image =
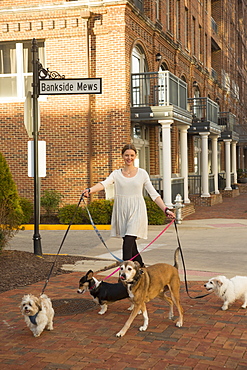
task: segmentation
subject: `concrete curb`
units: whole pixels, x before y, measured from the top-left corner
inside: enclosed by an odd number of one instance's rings
[[[67,229],[69,225],[55,224],[40,224],[39,227],[40,230],[67,230]],[[70,230],[94,230],[93,226],[88,224],[86,225],[72,225],[70,226]],[[109,230],[111,229],[111,225],[94,225],[96,226],[98,230]],[[32,224],[24,224],[26,225],[21,225],[21,228],[24,230],[34,230],[34,225]]]

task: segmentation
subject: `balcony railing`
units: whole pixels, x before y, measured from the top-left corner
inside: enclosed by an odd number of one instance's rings
[[[227,131],[233,131],[236,123],[236,116],[230,112],[219,112],[218,119],[218,124],[224,126]]]
[[[171,181],[172,200],[172,202],[175,202],[175,197],[176,199],[177,194],[179,194],[183,197],[181,198],[184,199],[184,178],[182,177],[180,178],[172,178]]]
[[[203,122],[209,121],[218,124],[218,113],[219,107],[217,103],[206,97],[201,97],[203,98],[189,98],[188,101],[193,118],[193,121],[196,122],[200,121]]]
[[[172,178],[171,180],[171,184],[172,200],[174,203],[177,194],[179,194],[183,197],[181,198],[184,199],[184,178],[182,177],[178,177],[180,178]],[[163,182],[162,178],[152,178],[150,179],[152,183],[152,184],[157,191],[161,196],[163,199]]]
[[[182,80],[177,77],[168,71],[162,72],[152,72],[132,74],[131,77],[131,87],[132,107],[160,106],[165,106],[174,105],[179,107],[187,111],[187,84]]]
[[[209,174],[208,178],[208,182],[209,192],[211,194],[215,192],[215,185],[214,178],[214,174]]]
[[[189,175],[188,178],[188,186],[189,194],[197,195],[201,195],[202,190],[201,189],[201,175]]]
[[[197,195],[201,195],[202,193],[201,175],[189,175],[188,178],[189,194]],[[215,191],[214,175],[213,174],[209,174],[208,177],[208,190],[210,194],[214,193]]]
[[[219,190],[224,190],[226,186],[226,173],[224,172],[222,172],[218,174],[218,186]],[[231,173],[231,185],[235,184],[234,183],[234,173]]]

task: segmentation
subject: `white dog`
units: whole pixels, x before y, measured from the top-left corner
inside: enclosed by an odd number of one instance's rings
[[[31,294],[23,296],[20,308],[22,313],[24,316],[25,321],[27,325],[33,333],[34,336],[37,337],[42,333],[44,329],[53,330],[53,326],[54,310],[52,306],[51,300],[44,294],[43,294],[38,298]]]
[[[229,279],[224,276],[216,276],[208,281],[204,286],[207,290],[213,292],[220,298],[225,302],[222,307],[222,310],[227,310],[229,305],[233,303],[236,299],[241,299],[243,302],[242,308],[247,308],[247,277],[243,276],[236,276],[230,279]]]

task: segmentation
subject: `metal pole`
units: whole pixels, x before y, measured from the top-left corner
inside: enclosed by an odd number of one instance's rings
[[[40,212],[40,185],[38,169],[38,108],[39,85],[38,54],[38,46],[35,38],[32,41],[32,50],[31,48],[33,59],[32,61],[33,65],[33,81],[32,85],[33,89],[33,130],[34,152],[34,232],[33,236],[34,248],[34,254],[37,255],[42,256],[41,239],[39,232]]]

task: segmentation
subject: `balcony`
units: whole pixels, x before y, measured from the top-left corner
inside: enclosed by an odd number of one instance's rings
[[[236,123],[236,116],[230,112],[219,112],[218,119],[218,124],[222,126],[223,126],[224,130],[231,131],[233,131]]]
[[[222,128],[221,138],[224,139],[230,139],[238,141],[239,140],[239,136],[237,132],[235,131],[236,123],[236,116],[230,112],[219,112],[218,119],[218,123]]]
[[[190,124],[191,122],[191,116],[187,109],[187,84],[183,81],[168,71],[164,71],[160,72],[151,72],[132,74],[131,77],[131,117],[133,121],[137,121],[141,120],[148,121],[163,119],[179,119]]]
[[[239,143],[244,143],[246,146],[247,140],[247,124],[237,124],[235,125],[234,126],[234,130],[239,136]]]
[[[201,97],[197,98],[188,98],[188,102],[193,119],[192,120],[192,126],[189,130],[190,133],[195,133],[197,134],[201,132],[208,132],[218,134],[221,132],[221,128],[218,124],[218,113],[219,107],[217,103],[206,97]]]

